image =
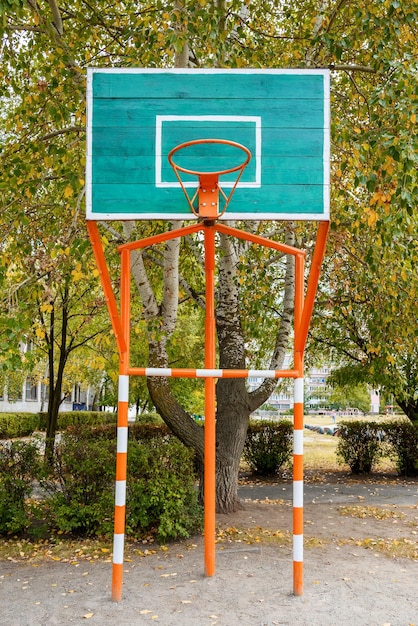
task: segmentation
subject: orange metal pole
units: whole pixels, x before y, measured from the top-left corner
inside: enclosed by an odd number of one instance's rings
[[[288,254],[305,257],[306,252],[294,247],[278,242],[273,241],[261,236],[246,232],[223,224],[217,223],[216,226],[216,230],[221,233],[230,235],[237,238],[249,241],[253,243],[281,251]]]
[[[111,597],[112,601],[119,602],[122,598],[123,570],[125,534],[126,501],[127,458],[128,438],[129,377],[128,375],[130,332],[130,250],[123,250],[121,256],[121,322],[125,339],[126,350],[120,354],[119,369],[118,404],[116,476],[114,523],[113,561],[112,570],[112,592]]]
[[[294,315],[295,333],[294,368],[299,370],[299,377],[295,379],[294,392],[294,438],[293,461],[293,590],[295,595],[299,596],[303,594],[303,442],[304,414],[303,393],[304,387],[303,352],[296,349],[299,342],[298,334],[303,310],[304,298],[304,258],[298,255],[295,259],[295,311]]]
[[[304,306],[300,321],[300,329],[298,329],[298,340],[296,348],[303,351],[305,346],[314,304],[315,297],[319,280],[320,272],[324,256],[329,228],[330,223],[327,221],[319,223],[317,238],[314,250],[309,276]]]
[[[215,408],[215,379],[211,377],[205,377],[205,414],[204,437],[204,550],[205,572],[207,576],[212,576],[215,572],[215,527],[216,505],[216,431]],[[205,225],[204,232],[205,258],[206,292],[205,339],[205,367],[211,369],[215,367],[216,356],[215,339],[215,308],[214,297],[215,247],[215,229],[213,225]]]
[[[123,353],[126,349],[125,340],[120,318],[110,279],[107,265],[96,221],[87,221],[87,228],[92,245],[93,251],[98,269],[100,278],[112,324],[113,331],[115,335],[118,348],[119,354]]]
[[[161,233],[136,241],[123,244],[118,247],[118,251],[140,249],[180,237],[186,236],[202,230],[204,226],[199,223],[188,226]]]

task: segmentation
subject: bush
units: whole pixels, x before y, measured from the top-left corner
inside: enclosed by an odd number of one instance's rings
[[[243,457],[250,467],[253,472],[260,475],[273,475],[277,473],[283,465],[289,462],[292,452],[293,426],[290,421],[284,420],[277,422],[272,422],[267,421],[250,421],[244,446]]]
[[[115,449],[114,439],[98,436],[90,427],[78,428],[62,434],[60,442],[56,447],[52,471],[41,483],[48,495],[46,501],[51,524],[60,531],[80,535],[96,535],[109,534],[112,529],[114,483]]]
[[[18,442],[9,442],[0,446],[0,534],[10,534],[17,533],[27,528],[30,524],[30,517],[31,509],[27,499],[31,494],[33,481],[36,477],[40,466],[40,460],[38,446],[33,442]]]
[[[163,439],[169,437],[171,432],[165,423],[158,424],[150,423],[145,423],[137,422],[129,426],[129,435],[132,440],[137,441],[144,441],[154,439]]]
[[[351,422],[339,422],[339,440],[336,453],[340,463],[347,463],[353,474],[367,474],[371,472],[374,464],[383,454],[383,447],[381,442],[384,436],[382,425],[375,422],[359,421]]]
[[[140,414],[136,417],[136,423],[143,424],[150,424],[161,425],[164,423],[161,417],[158,413],[154,411],[155,412],[144,412]]]
[[[191,451],[173,437],[162,437],[161,430],[157,429],[158,435],[141,440],[130,437],[128,450],[127,503],[127,532],[139,537],[153,533],[163,540],[187,536],[201,525],[201,509],[197,503],[197,496]],[[43,480],[43,486],[48,493],[47,504],[52,525],[63,532],[81,535],[110,535],[113,531],[115,468],[116,445],[114,427],[103,426],[94,428],[73,426],[61,435],[61,441],[57,447],[54,466],[52,474]]]
[[[418,424],[414,424],[408,420],[384,423],[384,428],[389,449],[389,453],[394,457],[399,474],[406,476],[413,476],[418,475]]]
[[[40,426],[40,421],[39,414],[25,413],[0,413],[0,439],[8,439],[20,437],[24,437],[32,435],[34,431],[39,430]]]
[[[193,452],[172,436],[163,440],[155,438],[142,441],[130,440],[128,449],[129,469],[127,485],[127,524],[130,532],[136,535],[154,531],[159,540],[175,539],[179,537],[188,537],[190,533],[201,528],[202,522],[202,509],[198,503],[198,495],[195,485],[196,476],[194,471]]]

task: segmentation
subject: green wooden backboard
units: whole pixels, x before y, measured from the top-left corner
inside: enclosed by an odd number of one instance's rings
[[[273,70],[99,69],[89,68],[88,73],[87,106],[88,118],[86,183],[87,187],[87,219],[102,220],[151,219],[196,219],[192,213],[167,158],[168,152],[177,145],[190,140],[209,138],[233,140],[247,146],[253,155],[222,219],[329,220],[329,72],[325,70]],[[240,163],[240,153],[228,146],[206,144],[176,157],[184,167],[195,170],[225,169]],[[236,175],[230,174],[219,179],[224,190],[232,187]],[[185,174],[186,187],[197,186],[197,178]]]

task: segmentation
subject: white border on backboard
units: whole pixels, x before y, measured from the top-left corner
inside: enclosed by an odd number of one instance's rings
[[[256,143],[255,152],[252,156],[255,160],[255,180],[252,182],[239,182],[236,188],[259,188],[261,185],[261,116],[237,116],[215,115],[156,115],[156,143],[155,148],[156,152],[155,159],[155,183],[157,188],[180,188],[180,183],[176,181],[166,181],[162,180],[162,126],[164,122],[185,121],[193,121],[202,122],[206,121],[215,122],[247,122],[254,123],[255,127],[255,135]],[[231,188],[235,185],[234,181],[226,181],[221,183],[223,188]],[[184,182],[184,187],[197,187],[197,182]]]
[[[191,213],[170,213],[159,215],[155,212],[149,213],[116,213],[92,212],[92,157],[93,95],[92,91],[93,77],[94,73],[125,74],[195,74],[265,74],[278,74],[297,75],[318,74],[323,76],[324,80],[324,149],[323,153],[324,175],[323,193],[324,199],[324,210],[320,213],[293,214],[275,213],[245,213],[228,211],[219,219],[230,220],[236,220],[317,221],[328,221],[330,217],[330,80],[330,69],[244,69],[215,69],[205,68],[201,69],[181,68],[94,68],[87,68],[87,137],[86,172],[86,220],[150,220],[154,219],[175,220],[193,220],[197,218]]]

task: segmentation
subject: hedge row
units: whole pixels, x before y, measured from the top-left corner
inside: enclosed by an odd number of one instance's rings
[[[47,413],[34,413],[17,412],[15,413],[0,413],[0,439],[8,439],[31,436],[34,432],[46,430],[47,420]],[[64,430],[70,426],[79,425],[115,424],[117,419],[117,414],[113,413],[93,411],[73,411],[60,413],[58,417],[58,430]]]

